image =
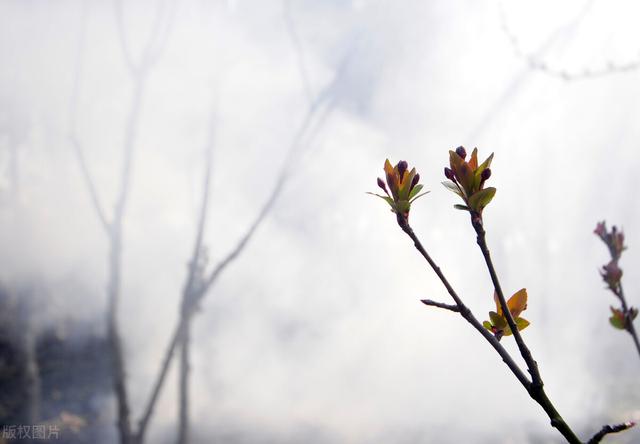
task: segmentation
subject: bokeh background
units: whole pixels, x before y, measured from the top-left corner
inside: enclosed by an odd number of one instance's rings
[[[26,349],[40,381],[38,422],[59,421],[69,442],[117,442],[116,410],[104,340],[109,243],[92,202],[74,141],[78,143],[108,218],[117,199],[128,131],[133,131],[131,178],[123,227],[122,294],[118,314],[134,423],[141,413],[176,322],[200,212],[207,152],[212,164],[209,210],[204,236],[211,268],[232,250],[271,195],[284,168],[289,173],[272,207],[240,255],[228,266],[202,302],[192,328],[191,419],[192,443],[560,443],[561,437],[484,340],[456,315],[421,305],[421,297],[447,301],[448,295],[399,228],[385,204],[364,191],[375,191],[385,158],[410,161],[431,193],[413,204],[411,224],[475,315],[484,320],[493,306],[491,285],[466,214],[452,209],[457,197],[440,186],[449,148],[477,146],[482,158],[495,153],[490,182],[499,190],[484,215],[488,241],[506,293],[528,288],[530,327],[523,333],[540,365],[549,395],[570,425],[585,439],[605,424],[640,419],[640,360],[628,335],[609,327],[609,306],[617,301],[605,289],[597,269],[609,260],[606,249],[592,232],[600,219],[623,227],[629,247],[621,261],[629,303],[640,305],[640,235],[637,188],[640,159],[640,51],[636,1],[478,1],[288,0],[280,1],[165,0],[133,2],[70,0],[52,2],[7,0],[0,3],[0,276],[2,291],[3,424],[18,421],[28,399],[11,391],[22,376],[9,365]],[[175,442],[179,384],[174,364],[150,426],[148,442]],[[640,430],[607,437],[609,443],[640,443]],[[133,74],[129,66],[146,66],[145,76]],[[511,338],[503,342],[517,355]],[[137,93],[140,109],[131,111]]]

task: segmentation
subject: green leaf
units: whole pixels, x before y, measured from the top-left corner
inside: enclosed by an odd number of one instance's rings
[[[427,191],[414,197],[410,200],[410,203],[412,203],[417,199],[420,197],[425,195],[429,193],[431,191]]]
[[[617,329],[623,330],[625,329],[624,320],[616,316],[613,316],[609,318],[609,320],[612,326]]]
[[[530,325],[530,322],[523,318],[518,317],[515,320],[517,327],[518,331],[520,331],[524,329]]]
[[[488,330],[491,331],[493,331],[492,328],[493,327],[490,321],[484,321],[482,325]]]
[[[467,206],[459,204],[454,204],[454,208],[460,210],[469,211],[469,208]]]
[[[458,196],[463,197],[463,195],[459,188],[454,182],[450,181],[443,181],[445,182],[441,182],[447,189],[457,194]]]
[[[417,184],[411,191],[408,197],[408,200],[410,200],[420,192],[421,189],[422,191],[423,185],[421,184]]]
[[[497,313],[490,310],[489,315],[490,319],[492,323],[496,328],[501,329],[501,330],[506,328],[507,326],[507,322],[505,318],[501,316]]]
[[[492,153],[483,163],[479,165],[476,171],[476,173],[479,177],[481,175],[483,170],[490,167],[492,160],[494,156],[494,153]]]
[[[394,201],[389,196],[385,196],[370,192],[366,192],[366,194],[368,194],[379,197],[380,198],[385,200],[390,206],[394,207]]]
[[[471,208],[480,213],[493,198],[496,192],[496,188],[490,187],[479,191],[475,193],[470,197],[468,201]]]

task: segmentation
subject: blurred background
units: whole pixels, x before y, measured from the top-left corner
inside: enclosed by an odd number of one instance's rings
[[[429,194],[412,205],[411,226],[480,321],[493,309],[492,288],[467,215],[451,208],[458,198],[441,186],[449,149],[478,147],[482,159],[495,152],[490,183],[499,190],[484,214],[488,242],[506,294],[528,288],[530,326],[523,334],[539,363],[549,396],[574,430],[585,440],[605,424],[640,419],[640,361],[629,335],[609,326],[609,305],[617,305],[597,272],[608,260],[607,250],[592,232],[599,220],[623,227],[629,247],[621,261],[629,304],[640,305],[640,228],[636,187],[640,165],[640,52],[637,1],[493,1],[283,0],[15,1],[0,1],[0,416],[5,442],[10,425],[44,425],[62,442],[122,443],[122,394],[126,392],[132,444],[148,405],[155,406],[146,427],[146,443],[559,443],[563,440],[483,338],[455,314],[421,305],[422,297],[449,302],[447,293],[399,228],[385,203],[371,196],[386,158],[415,165]],[[172,338],[179,337],[156,403],[149,401]],[[640,443],[639,429],[605,438],[610,443]],[[502,341],[517,357],[512,338]]]

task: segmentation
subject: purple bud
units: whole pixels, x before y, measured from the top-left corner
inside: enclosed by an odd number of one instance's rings
[[[460,158],[461,157],[464,160],[466,157],[466,151],[464,147],[463,146],[459,146],[456,150],[456,152]]]
[[[420,177],[419,173],[418,175],[417,173],[413,178],[410,188],[410,191],[418,184]]]
[[[455,177],[453,172],[450,168],[446,167],[444,169],[444,173],[445,177],[455,182]]]
[[[603,222],[601,222],[597,223],[596,229],[594,231],[595,234],[604,239],[604,237],[606,234],[606,225],[604,220]]]
[[[388,194],[385,183],[384,182],[381,178],[377,178],[377,182],[378,186],[382,189]]]
[[[488,168],[486,168],[482,171],[481,176],[482,181],[484,181],[488,180],[491,176],[491,170]]]
[[[400,181],[402,181],[404,174],[408,167],[408,165],[406,161],[400,161],[397,166],[399,175],[400,177]]]

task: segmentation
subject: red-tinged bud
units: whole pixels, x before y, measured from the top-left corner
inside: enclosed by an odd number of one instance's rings
[[[413,178],[410,188],[410,191],[418,184],[420,177],[419,173],[418,175],[417,173]]]
[[[466,151],[464,147],[463,146],[459,146],[456,150],[456,152],[460,158],[461,157],[464,160],[466,157]]]
[[[453,172],[450,168],[446,167],[444,169],[444,173],[445,177],[455,182],[455,176]]]
[[[385,191],[386,194],[388,194],[388,192],[386,186],[384,182],[381,178],[377,178],[377,183],[380,188]]]
[[[595,234],[602,238],[606,235],[606,225],[604,221],[602,222],[597,223],[596,229],[594,231]]]
[[[406,161],[400,161],[397,166],[400,180],[402,182],[404,175],[408,167],[408,165]]]
[[[488,168],[486,168],[482,171],[481,176],[482,181],[484,181],[488,180],[491,176],[491,170]]]

